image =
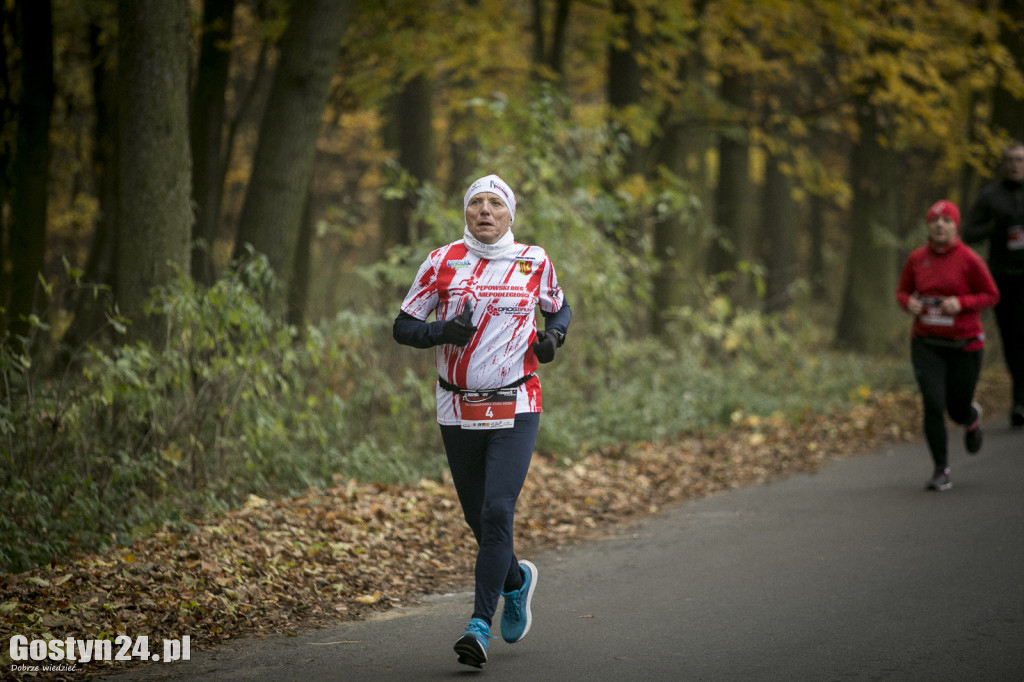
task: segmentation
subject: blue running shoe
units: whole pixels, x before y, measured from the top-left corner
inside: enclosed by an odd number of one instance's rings
[[[487,652],[490,636],[490,628],[484,620],[474,617],[468,624],[463,634],[454,645],[454,650],[459,656],[458,663],[482,668],[487,659]]]
[[[504,598],[504,605],[500,625],[501,635],[506,642],[513,643],[517,642],[524,638],[529,631],[532,623],[531,602],[536,585],[538,572],[536,566],[528,560],[520,560],[519,564],[523,577],[523,583],[519,590],[501,593]]]

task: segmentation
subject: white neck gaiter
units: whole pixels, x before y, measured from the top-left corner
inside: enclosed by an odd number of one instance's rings
[[[478,240],[472,236],[467,227],[464,230],[464,242],[470,252],[482,259],[491,260],[510,257],[518,251],[519,247],[515,244],[513,234],[510,228],[497,242],[491,244],[487,244]]]

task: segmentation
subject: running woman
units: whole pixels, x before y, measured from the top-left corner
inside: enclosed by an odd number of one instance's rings
[[[541,382],[536,373],[539,363],[550,363],[565,340],[572,314],[544,249],[515,242],[511,228],[516,212],[516,197],[508,184],[495,174],[475,180],[464,195],[464,238],[432,251],[419,269],[393,326],[395,341],[417,348],[433,348],[437,373],[436,412],[449,465],[464,516],[477,541],[474,612],[454,647],[460,663],[481,668],[486,663],[492,621],[500,597],[505,597],[499,631],[506,642],[519,642],[528,632],[532,624],[531,601],[539,575],[533,562],[517,559],[512,541],[515,507],[529,468],[542,410]],[[537,331],[535,312],[539,305],[546,329]],[[437,320],[426,321],[432,312]]]
[[[928,490],[943,491],[952,487],[948,459],[945,411],[955,423],[965,426],[965,448],[972,455],[982,446],[981,407],[972,400],[980,374],[985,337],[981,322],[981,311],[999,301],[999,293],[985,262],[959,239],[960,211],[954,202],[939,200],[926,213],[928,234],[927,243],[910,254],[901,272],[896,297],[901,306],[915,316],[911,331],[911,360],[923,401],[924,431],[935,469],[926,486]]]

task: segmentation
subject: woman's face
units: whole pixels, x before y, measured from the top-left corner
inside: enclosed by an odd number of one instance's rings
[[[471,197],[466,209],[466,225],[471,235],[478,240],[486,244],[492,244],[498,241],[510,228],[512,221],[510,212],[503,200],[496,194],[489,192],[482,192]]]
[[[932,245],[940,247],[947,246],[953,243],[957,238],[957,227],[954,220],[944,215],[940,215],[927,222],[928,232],[928,240]]]

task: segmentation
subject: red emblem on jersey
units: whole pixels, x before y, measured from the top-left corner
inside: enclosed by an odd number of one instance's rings
[[[518,260],[517,263],[517,267],[521,274],[525,275],[529,275],[532,271],[532,261],[524,260]]]

